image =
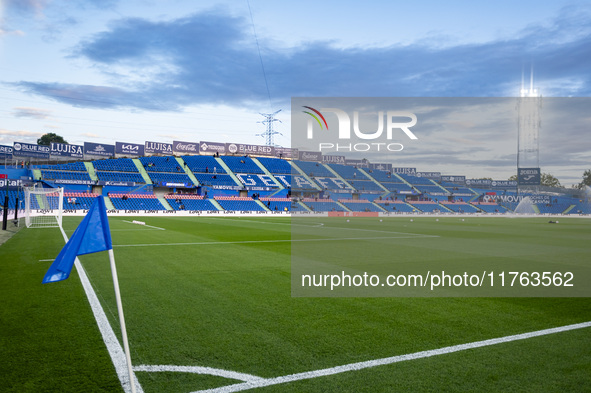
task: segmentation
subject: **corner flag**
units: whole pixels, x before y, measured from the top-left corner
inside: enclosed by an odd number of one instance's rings
[[[137,382],[134,376],[129,347],[118,280],[117,275],[113,250],[104,197],[102,195],[97,197],[86,215],[50,267],[41,283],[50,283],[64,280],[68,278],[78,255],[83,255],[108,250],[112,273],[120,325],[122,334],[123,347],[127,368],[131,393],[136,393],[135,383]],[[114,362],[116,370],[118,370],[118,362]],[[67,239],[64,231],[60,228],[65,239]],[[124,387],[126,393],[128,388]]]
[[[68,278],[76,258],[79,255],[89,254],[112,249],[112,242],[106,212],[106,208],[103,196],[98,196],[95,200],[88,213],[79,225],[70,239],[66,244],[52,264],[46,274],[42,282],[47,283],[62,281]]]

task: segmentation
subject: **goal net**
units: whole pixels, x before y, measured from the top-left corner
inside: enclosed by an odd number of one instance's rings
[[[25,188],[25,221],[27,228],[62,227],[63,201],[64,188],[59,188],[47,189],[35,187]]]

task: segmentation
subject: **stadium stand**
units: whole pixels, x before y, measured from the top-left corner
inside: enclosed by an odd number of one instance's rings
[[[92,164],[97,171],[123,172],[139,173],[138,169],[131,159],[127,158],[121,158],[117,159],[109,159],[93,161]],[[85,168],[82,170],[86,170]]]
[[[315,211],[347,211],[343,207],[331,199],[304,198],[302,201],[310,210]]]
[[[339,164],[327,164],[330,168],[334,170],[339,176],[346,180],[369,180],[369,178],[362,172],[356,168],[352,166],[348,166]]]
[[[314,162],[294,160],[293,162],[305,173],[310,177],[324,177],[331,178],[335,175],[331,172],[320,163]]]
[[[127,194],[109,193],[108,195],[115,208],[121,210],[167,210],[153,194]]]
[[[372,191],[377,192],[381,192],[383,193],[384,191],[380,186],[373,181],[369,180],[348,180],[349,184],[351,184],[357,191],[362,192]]]
[[[387,189],[392,192],[399,194],[416,194],[416,191],[410,186],[404,182],[401,178],[394,174],[380,170],[368,170],[368,174],[374,179],[378,181]]]
[[[147,172],[156,172],[177,173],[185,172],[184,171],[174,157],[168,156],[150,156],[148,157],[140,157],[139,159],[142,164]]]
[[[290,187],[292,190],[297,191],[297,190],[304,191],[317,190],[319,186],[315,186],[316,184],[313,180],[309,181],[303,176],[293,174],[295,175],[275,175],[275,178],[279,180],[283,185],[287,184],[286,187]]]
[[[187,185],[185,186],[191,187],[195,186],[192,181],[186,173],[177,173],[155,172],[147,172],[150,178],[154,184],[161,184],[167,186],[173,186],[177,184]],[[172,185],[167,184],[172,182]]]
[[[72,182],[81,181],[91,182],[92,181],[83,162],[74,162],[72,163],[49,165],[43,165],[39,167],[42,180],[57,181],[63,180]]]
[[[64,192],[63,209],[68,210],[89,209],[93,204],[95,199],[99,194],[90,193],[74,192]]]
[[[223,166],[212,156],[182,156],[182,159],[198,181],[202,186],[211,187],[238,187],[236,183]]]
[[[52,170],[41,170],[42,178],[44,180],[65,180],[78,181],[76,180],[85,181],[92,181],[88,172],[74,171]]]
[[[235,173],[260,174],[264,174],[264,172],[250,157],[246,156],[222,156],[221,158],[231,170]]]
[[[401,200],[390,200],[383,199],[373,201],[389,212],[402,213],[411,213],[416,212],[416,209],[408,204]]]
[[[144,179],[140,174],[137,168],[131,159],[127,158],[121,158],[119,159],[107,159],[92,161],[92,164],[95,170],[96,175],[99,181],[145,183]],[[87,171],[85,167],[83,171]]]
[[[445,201],[440,201],[439,203],[447,208],[452,211],[458,213],[477,213],[479,210],[475,207],[465,202],[453,201],[455,202]]]
[[[190,194],[169,194],[164,197],[173,209],[179,211],[185,210],[206,211],[216,211],[218,210],[209,199],[207,199],[203,196],[196,195]]]
[[[575,201],[574,205],[575,206],[566,213],[568,214],[591,214],[591,200],[587,200],[586,202],[583,200],[578,200],[580,201]]]
[[[450,211],[446,209],[441,205],[436,202],[432,201],[424,200],[420,200],[416,201],[412,201],[408,202],[410,204],[415,208],[422,212],[427,213],[448,212]]]
[[[384,212],[384,210],[367,200],[358,200],[342,199],[338,201],[340,202],[350,210],[356,212]]]
[[[182,156],[183,161],[185,162],[190,170],[195,173],[206,173],[223,174],[227,174],[226,170],[225,170],[215,158],[211,156]]]
[[[196,186],[186,173],[179,162],[174,157],[168,156],[163,157],[159,156],[151,156],[149,157],[140,157],[140,161],[154,184],[170,187],[184,186],[185,187],[194,187]],[[172,183],[170,185],[166,183]]]
[[[375,191],[376,193],[385,191],[381,187],[372,180],[363,172],[356,168],[352,166],[348,166],[339,164],[327,164],[330,168],[334,170],[338,175],[344,179],[359,192]]]
[[[92,191],[110,195],[114,208],[128,210],[166,210],[154,195],[159,186],[181,188],[204,187],[195,194],[176,194],[164,196],[173,210],[216,211],[218,205],[227,210],[240,211],[287,211],[309,210],[319,212],[334,211],[411,213],[415,212],[438,213],[479,213],[498,214],[511,213],[526,194],[517,194],[516,188],[506,187],[497,190],[493,184],[483,188],[469,188],[462,184],[442,181],[438,182],[422,177],[366,168],[362,169],[352,166],[295,160],[290,163],[282,159],[267,157],[252,158],[247,156],[182,156],[180,161],[173,156],[151,156],[138,158],[155,185],[146,185],[145,173],[135,165],[134,159],[127,158],[95,160],[91,162],[94,169],[87,170],[88,163],[80,162],[32,166],[31,177],[40,176],[51,186],[53,182],[65,187],[64,210],[87,209],[95,195]],[[566,194],[562,196],[557,194],[541,195],[532,195],[532,212],[542,214],[591,214],[589,199],[576,199]],[[17,195],[22,208],[23,192],[14,189],[8,192],[10,208],[14,208]],[[245,190],[256,195],[265,207],[250,197],[244,197]],[[192,172],[199,183],[195,185],[185,170]],[[97,180],[125,184],[94,184]],[[0,199],[6,195],[6,190],[0,190]],[[285,187],[281,192],[275,180]],[[144,187],[141,195],[137,184]],[[293,195],[304,199],[289,199]]]
[[[113,182],[119,181],[139,183],[145,183],[144,179],[139,172],[134,173],[114,172],[100,171],[96,171],[96,175],[100,181],[115,181]]]
[[[473,191],[466,187],[454,183],[446,182],[442,182],[438,183],[447,190],[452,196],[461,197],[470,197],[476,195]]]
[[[265,157],[259,157],[258,160],[270,173],[275,174],[290,174],[292,171],[292,167],[287,161],[280,159]]]
[[[503,206],[500,205],[496,203],[488,202],[471,202],[472,205],[486,213],[507,213],[509,210]]]
[[[561,214],[568,209],[571,205],[571,203],[549,203],[547,204],[539,203],[535,205],[538,207],[538,208],[541,214]]]
[[[401,213],[414,213],[418,210],[401,200],[393,200],[383,199],[374,201],[376,203],[388,212]]]
[[[261,202],[266,205],[269,210],[274,211],[291,211],[292,203],[291,198],[279,198],[268,197],[264,198],[260,198]]]
[[[261,211],[266,210],[259,205],[256,201],[251,198],[245,197],[234,197],[222,196],[218,196],[213,198],[226,210],[235,211]]]
[[[4,207],[5,198],[7,194],[9,198],[8,203],[8,209],[15,209],[17,197],[18,201],[19,209],[24,209],[25,199],[23,190],[9,190],[8,192],[4,189],[0,187],[0,206]]]
[[[201,185],[206,186],[237,186],[236,182],[232,178],[229,174],[203,173],[194,173],[194,175]]]

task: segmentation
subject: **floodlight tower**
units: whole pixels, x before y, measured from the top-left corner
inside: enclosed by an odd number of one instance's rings
[[[530,83],[529,90],[525,87],[522,74],[522,83],[518,105],[518,140],[517,163],[517,168],[539,168],[539,132],[541,125],[540,111],[542,106],[542,98],[538,88],[534,88],[533,79],[533,65],[532,65],[530,77]]]
[[[266,125],[266,130],[263,134],[259,134],[255,135],[264,137],[266,141],[266,145],[271,146],[275,146],[274,141],[274,135],[283,135],[277,131],[275,131],[273,127],[273,123],[277,121],[281,122],[280,120],[275,118],[275,115],[281,111],[281,109],[270,114],[266,114],[260,113],[265,119],[265,120],[258,122]]]

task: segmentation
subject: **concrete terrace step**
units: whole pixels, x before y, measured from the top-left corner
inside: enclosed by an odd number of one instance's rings
[[[237,186],[243,186],[243,185],[234,173],[220,157],[215,157],[215,159],[227,172],[235,182]],[[219,210],[225,210],[220,206],[221,209]]]
[[[156,197],[162,205],[167,209],[165,210],[174,210],[168,202],[163,196]]]
[[[150,178],[142,164],[140,160],[136,158],[132,159],[132,160],[134,164],[135,164],[139,171],[146,184],[153,184],[153,183]]]
[[[98,181],[98,178],[96,174],[94,166],[93,167],[92,162],[84,162],[84,164],[91,179],[91,180],[96,181]]]
[[[175,157],[175,158],[179,164],[180,167],[184,169],[185,172],[189,177],[193,183],[197,186],[199,186],[199,183],[197,179],[181,157]]]

